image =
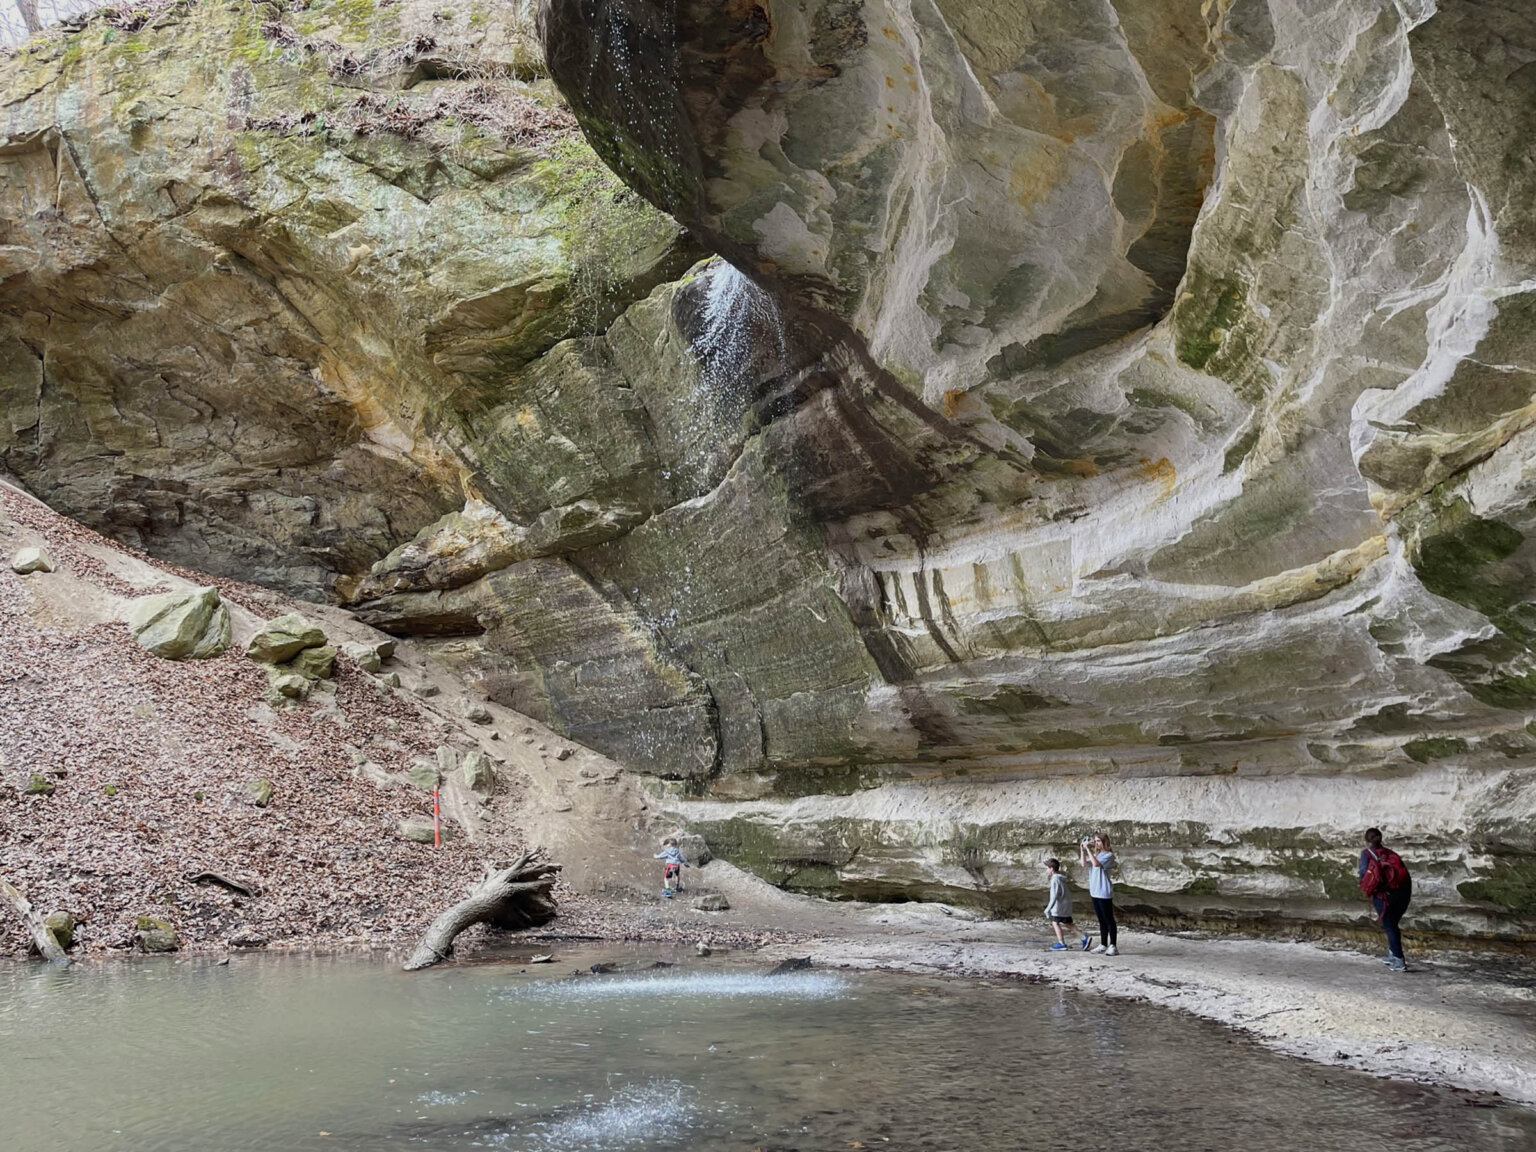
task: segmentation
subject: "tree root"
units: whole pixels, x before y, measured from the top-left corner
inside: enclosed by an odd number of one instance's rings
[[[561,865],[542,860],[540,850],[525,853],[515,861],[487,863],[484,877],[473,886],[466,898],[443,912],[433,922],[404,965],[407,972],[429,967],[451,957],[454,938],[474,924],[484,922],[503,929],[519,930],[546,923],[556,915],[556,904],[551,892]]]

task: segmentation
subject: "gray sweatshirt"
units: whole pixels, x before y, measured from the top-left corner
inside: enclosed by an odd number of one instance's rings
[[[1048,904],[1045,909],[1045,916],[1072,917],[1072,900],[1066,881],[1061,873],[1051,874]]]

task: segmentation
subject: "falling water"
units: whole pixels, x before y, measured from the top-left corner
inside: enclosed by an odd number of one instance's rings
[[[782,374],[788,358],[783,320],[775,299],[728,262],[717,259],[707,271],[702,304],[697,314],[698,330],[690,335],[690,352],[696,368],[694,440],[709,439],[735,431],[751,405],[762,381]]]
[[[741,384],[748,383],[765,345],[777,358],[772,370],[779,371],[788,359],[782,315],[774,298],[727,261],[719,260],[710,267],[702,314],[703,330],[692,340],[692,350],[700,371],[701,387],[716,395],[742,391]]]

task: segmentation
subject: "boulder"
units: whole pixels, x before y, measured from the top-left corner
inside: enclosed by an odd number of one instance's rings
[[[773,976],[811,969],[813,965],[810,957],[794,957],[782,961],[768,972],[767,975]]]
[[[295,700],[301,700],[307,697],[311,689],[311,681],[306,677],[297,673],[283,670],[277,667],[271,667],[268,671],[270,687],[282,697]]]
[[[34,773],[30,777],[28,782],[23,791],[25,795],[35,795],[50,796],[54,793],[56,786],[53,781],[39,774]]]
[[[396,828],[397,835],[403,839],[414,842],[432,844],[434,839],[434,830],[432,818],[423,816],[414,816],[399,821]],[[440,827],[441,840],[446,841],[457,838],[458,831],[444,822]]]
[[[413,690],[418,697],[425,698],[431,698],[440,694],[440,690],[437,685],[430,683],[423,683],[416,686]]]
[[[320,647],[326,645],[326,636],[321,628],[296,613],[289,613],[268,621],[253,635],[246,648],[246,655],[263,663],[278,664],[289,661],[306,649]]]
[[[706,893],[694,897],[691,902],[691,907],[696,910],[708,912],[718,912],[728,910],[730,906],[728,899],[721,893]]]
[[[260,808],[267,808],[271,801],[274,789],[272,784],[269,780],[257,778],[247,781],[244,788],[245,798],[251,805]]]
[[[480,724],[486,724],[491,722],[492,718],[491,714],[484,704],[477,702],[471,702],[466,705],[464,715],[472,722]]]
[[[19,574],[30,574],[36,572],[55,572],[55,564],[46,550],[40,547],[23,547],[15,553],[11,561],[12,570]]]
[[[174,927],[169,921],[149,916],[139,916],[136,920],[136,929],[133,938],[134,945],[145,952],[166,952],[175,951],[179,945]]]
[[[353,772],[354,777],[367,780],[375,786],[384,789],[392,788],[401,782],[379,764],[372,762],[366,761],[354,767]]]
[[[411,784],[424,789],[430,790],[438,786],[441,778],[437,763],[424,759],[419,759],[412,762],[407,771],[406,775]]]
[[[242,927],[228,937],[227,944],[233,948],[262,948],[268,943],[268,939],[252,929]]]
[[[379,683],[388,687],[397,688],[401,687],[401,681],[397,672],[389,672],[381,675],[378,678]]]
[[[344,642],[340,647],[340,651],[365,671],[376,674],[380,669],[382,660],[377,651],[376,646],[357,642]]]
[[[440,774],[445,777],[451,775],[459,765],[459,755],[455,749],[447,745],[440,745],[436,750],[435,757]]]
[[[470,751],[464,755],[461,768],[463,782],[466,786],[479,793],[488,794],[494,790],[496,778],[494,768],[489,758],[479,751]]]
[[[75,918],[69,913],[65,911],[55,911],[44,917],[44,924],[62,949],[68,950],[73,946],[74,934],[77,924]]]
[[[327,679],[332,676],[337,649],[329,644],[305,649],[299,652],[287,665],[293,671],[310,679]]]
[[[679,849],[690,863],[696,866],[702,866],[709,863],[713,859],[713,855],[703,836],[690,832],[681,832],[676,834]]]
[[[125,618],[130,632],[139,645],[157,656],[168,659],[201,659],[215,657],[227,650],[231,637],[231,622],[228,608],[222,604],[217,589],[210,586],[142,597],[130,602]]]

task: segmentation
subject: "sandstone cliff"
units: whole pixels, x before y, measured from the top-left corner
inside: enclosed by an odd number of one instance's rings
[[[1536,108],[1536,21],[1509,0],[1403,3],[978,0],[548,0],[540,26],[551,75],[612,177],[569,126],[518,4],[445,13],[406,0],[293,9],[177,5],[130,30],[92,21],[7,63],[0,123],[0,365],[5,466],[56,508],[169,559],[351,604],[365,621],[426,643],[492,695],[695,799],[680,806],[722,853],[785,885],[830,893],[961,898],[1007,910],[1033,901],[1035,859],[1098,824],[1125,841],[1125,901],[1165,915],[1352,917],[1351,844],[1365,823],[1387,826],[1415,861],[1422,923],[1505,935],[1536,932],[1532,476],[1536,221],[1529,126]]]

